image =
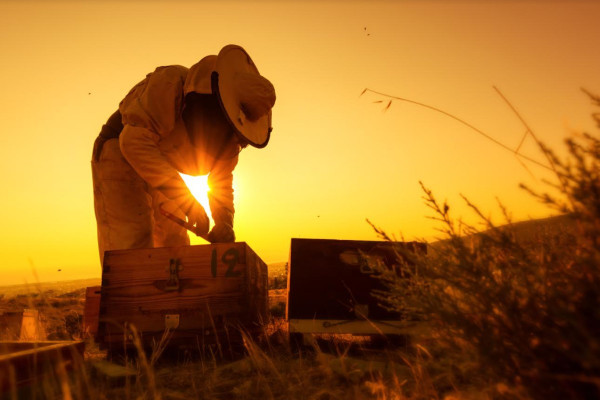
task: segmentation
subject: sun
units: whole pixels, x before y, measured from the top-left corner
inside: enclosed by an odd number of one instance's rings
[[[186,184],[192,194],[195,198],[204,208],[209,218],[213,219],[212,218],[208,201],[208,195],[207,195],[210,190],[207,179],[208,179],[208,175],[192,176],[180,173],[180,175]]]

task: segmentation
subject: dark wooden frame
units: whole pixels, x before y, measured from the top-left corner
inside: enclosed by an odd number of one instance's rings
[[[54,341],[34,342],[12,341],[0,341],[0,393],[6,393],[14,389],[29,385],[38,381],[51,374],[58,374],[62,371],[56,369],[62,368],[65,372],[83,364],[85,345],[84,341]]]

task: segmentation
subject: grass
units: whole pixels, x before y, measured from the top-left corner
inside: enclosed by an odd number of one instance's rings
[[[441,398],[436,387],[443,380],[444,392],[456,391],[446,377],[434,377],[438,355],[427,349],[425,343],[410,347],[381,346],[382,340],[344,335],[315,337],[306,347],[298,348],[290,346],[286,322],[280,317],[273,317],[265,327],[262,336],[253,339],[246,335],[240,348],[221,353],[210,348],[195,352],[165,350],[164,343],[159,343],[151,353],[143,352],[139,340],[133,340],[137,348],[132,356],[120,361],[132,373],[128,375],[121,373],[115,378],[99,371],[106,355],[88,338],[84,361],[69,373],[63,366],[40,379],[34,387],[22,392],[9,392],[8,397],[48,399],[227,399],[231,398],[248,399],[404,399]],[[54,316],[43,320],[49,335],[59,335],[66,340],[81,339],[81,317],[76,318],[75,330],[69,329],[68,315],[82,315],[85,290],[81,289],[57,295],[52,289],[29,296],[21,295],[2,301],[1,307],[25,308],[36,307],[41,313]],[[275,304],[271,309],[278,309],[281,305]],[[139,338],[133,329],[134,338]]]
[[[446,347],[446,357],[460,356],[461,366],[498,395],[525,398],[595,399],[600,397],[600,138],[587,134],[565,140],[569,154],[566,160],[559,159],[549,148],[539,144],[555,174],[556,181],[548,183],[550,192],[524,187],[531,194],[561,214],[551,222],[561,221],[560,229],[548,232],[541,231],[526,240],[519,236],[517,227],[511,222],[508,211],[500,203],[500,211],[505,217],[506,225],[496,226],[487,215],[465,197],[465,201],[486,229],[482,232],[451,215],[449,204],[439,202],[430,189],[422,185],[425,200],[439,224],[444,240],[431,247],[428,255],[403,254],[409,261],[400,266],[400,274],[383,271],[383,277],[389,288],[380,295],[390,308],[423,318],[433,326],[439,345]],[[390,240],[387,234],[374,227],[383,239]],[[592,97],[595,103],[600,107],[600,98]],[[600,116],[594,114],[600,126]]]
[[[409,345],[396,345],[386,342],[385,338],[355,337],[348,335],[324,335],[312,337],[307,346],[302,348],[292,347],[288,341],[287,326],[281,315],[282,305],[280,301],[271,301],[272,318],[264,328],[264,333],[256,339],[245,336],[241,348],[220,352],[214,348],[206,348],[202,351],[179,351],[165,350],[164,342],[158,344],[153,352],[143,352],[139,340],[134,340],[138,347],[133,355],[119,361],[131,372],[112,377],[101,371],[100,362],[107,356],[88,338],[84,363],[75,367],[75,372],[56,371],[37,384],[33,391],[26,393],[27,398],[52,399],[230,399],[449,399],[493,398],[502,397],[502,391],[513,394],[514,388],[505,384],[490,385],[483,374],[473,372],[477,366],[467,345],[464,352],[448,351],[444,338],[434,331],[430,336],[415,337]],[[19,295],[1,301],[1,308],[35,308],[48,317],[44,321],[49,336],[66,340],[81,339],[81,321],[85,292],[84,288],[58,294],[52,288],[30,295]],[[277,279],[271,279],[271,298],[281,300],[281,286],[285,276],[278,272]],[[134,337],[140,339],[133,329]]]

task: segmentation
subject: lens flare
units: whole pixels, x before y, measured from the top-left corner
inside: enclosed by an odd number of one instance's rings
[[[206,212],[208,216],[212,219],[208,199],[208,193],[210,190],[207,180],[209,175],[192,176],[180,173],[180,175],[196,200],[202,205]]]

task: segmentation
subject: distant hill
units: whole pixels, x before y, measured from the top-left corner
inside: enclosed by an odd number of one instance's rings
[[[512,223],[500,227],[503,228],[510,229],[514,234],[517,241],[528,242],[534,241],[541,235],[556,235],[562,233],[572,232],[575,228],[575,221],[570,215],[565,214],[539,219],[534,219]]]
[[[512,232],[516,241],[527,247],[532,246],[539,243],[540,239],[548,240],[548,238],[552,238],[557,243],[562,242],[565,233],[572,233],[576,228],[576,221],[569,215],[564,214],[543,218],[526,220],[497,226],[495,229],[506,230]],[[479,236],[484,235],[488,235],[492,232],[491,228],[468,235],[463,236],[463,239],[471,240],[474,245],[479,244]],[[449,239],[445,238],[438,239],[427,243],[428,247],[435,249],[448,243]]]
[[[0,286],[0,298],[8,299],[20,295],[30,294],[51,291],[56,295],[72,292],[86,287],[95,286],[99,286],[102,281],[98,278],[92,278],[90,279],[84,279],[50,282],[45,282],[29,284],[23,284]],[[270,281],[276,280],[278,286],[282,284],[279,282],[285,282],[287,274],[286,268],[287,262],[277,262],[268,264],[268,272]]]
[[[284,275],[287,273],[286,268],[287,270],[287,261],[285,262],[268,263],[268,270],[269,276],[274,275]]]
[[[536,243],[540,238],[547,237],[557,237],[562,234],[569,233],[574,231],[576,222],[570,215],[565,214],[544,218],[521,221],[503,225],[497,226],[496,229],[510,230],[514,235],[515,239],[519,242],[527,245]],[[478,235],[490,234],[491,230],[485,230],[480,232],[465,236],[465,238],[469,238],[477,241]],[[448,239],[441,239],[441,240],[429,243],[429,245],[434,247],[446,243]]]
[[[92,278],[90,279],[82,279],[66,281],[48,282],[44,282],[29,284],[22,284],[6,286],[0,286],[0,298],[10,298],[16,296],[51,291],[56,295],[72,292],[87,287],[100,285],[100,278]]]

